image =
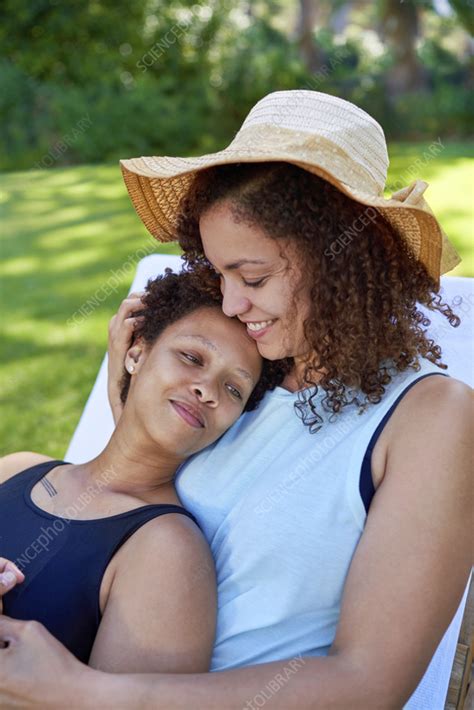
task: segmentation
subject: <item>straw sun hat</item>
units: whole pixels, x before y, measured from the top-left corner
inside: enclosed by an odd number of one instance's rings
[[[221,151],[197,157],[144,157],[121,161],[124,180],[136,211],[153,236],[164,242],[176,240],[176,221],[180,200],[187,191],[196,172],[214,166],[232,163],[282,161],[294,164],[319,176],[362,205],[377,209],[409,246],[417,258],[425,264],[431,276],[438,282],[440,275],[452,269],[461,260],[423,197],[428,184],[421,180],[416,180],[387,199],[383,195],[389,161],[384,133],[378,122],[357,106],[338,97],[311,90],[276,91],[264,97],[253,107],[230,145]]]

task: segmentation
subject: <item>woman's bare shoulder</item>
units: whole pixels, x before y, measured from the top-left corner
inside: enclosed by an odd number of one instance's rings
[[[197,525],[188,517],[182,514],[172,513],[157,517],[147,522],[128,539],[115,556],[115,572],[116,578],[123,572],[128,575],[132,566],[138,578],[140,574],[140,566],[146,561],[147,576],[155,574],[160,578],[163,573],[170,574],[170,569],[174,569],[177,574],[195,575],[199,573],[203,575],[203,568],[213,577],[214,573],[214,565],[208,544],[203,534]]]
[[[457,477],[465,477],[466,462],[470,455],[469,442],[472,438],[473,389],[465,383],[450,377],[427,377],[412,387],[397,407],[389,423],[387,443],[387,462],[398,460],[400,465],[408,466],[417,462],[420,467],[438,464],[446,450],[451,450],[451,463],[450,467],[452,484],[456,486]]]
[[[4,482],[13,476],[20,472],[45,461],[54,460],[53,458],[42,454],[27,451],[23,451],[7,455],[0,458],[0,484]]]
[[[473,390],[465,383],[450,377],[425,377],[413,386],[400,401],[385,427],[377,443],[372,460],[372,472],[377,489],[385,476],[388,459],[399,452],[403,457],[417,455],[417,450],[421,448],[426,462],[434,451],[433,445],[439,443],[440,429],[442,433],[442,439],[448,446],[451,439],[455,439],[463,431],[467,434],[472,421]],[[407,442],[415,437],[410,447]]]
[[[159,551],[161,561],[168,559],[175,563],[179,561],[185,564],[189,564],[193,558],[199,557],[203,558],[209,556],[209,549],[206,541],[200,529],[189,517],[179,513],[161,515],[147,522],[129,538],[122,548],[123,552],[122,559],[127,561],[127,567],[130,563],[132,557],[135,560],[142,555]]]
[[[473,402],[473,389],[463,382],[451,377],[437,377],[431,376],[417,382],[406,395],[398,406],[393,419],[405,427],[417,424],[427,425],[441,418],[454,425],[458,425],[463,417],[468,418]]]

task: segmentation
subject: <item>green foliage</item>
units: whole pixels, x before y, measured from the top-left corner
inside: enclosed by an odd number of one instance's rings
[[[389,139],[418,139],[435,135],[466,137],[471,134],[472,99],[470,93],[468,60],[443,46],[443,29],[455,31],[454,19],[439,20],[443,27],[422,42],[418,53],[427,73],[427,93],[391,98],[384,79],[394,60],[388,51],[374,55],[362,34],[336,38],[326,28],[315,31],[314,38],[322,57],[322,65],[314,75],[305,69],[292,28],[275,24],[275,17],[290,10],[287,0],[233,3],[228,0],[209,0],[198,5],[192,0],[76,0],[66,4],[55,0],[5,0],[0,7],[0,42],[3,58],[0,62],[0,113],[3,119],[0,140],[0,167],[9,170],[106,161],[141,154],[159,153],[183,155],[213,151],[225,146],[232,137],[252,105],[266,93],[279,89],[308,88],[339,95],[362,106],[382,124]],[[432,2],[425,1],[422,8],[432,7]],[[367,12],[376,12],[369,2]]]
[[[142,27],[145,19],[146,0],[135,0],[131,3],[123,0],[75,0],[68,2],[53,0],[3,0],[0,6],[0,46],[5,57],[9,57],[13,64],[37,82],[53,83],[64,88],[70,86],[83,86],[89,82],[95,82],[105,78],[107,83],[119,85],[121,71],[133,67],[133,55],[127,54],[127,45],[135,48],[139,52],[143,51]]]
[[[474,7],[472,3],[468,0],[450,0],[450,4],[454,9],[461,23],[466,30],[472,35],[474,35]]]
[[[272,91],[290,89],[303,85],[306,76],[295,45],[290,42],[284,34],[273,28],[266,19],[258,17],[237,35],[232,32],[222,30],[219,60],[212,69],[211,80],[215,88],[217,106],[214,135],[218,145],[224,145],[238,129],[249,110],[263,96]]]
[[[440,86],[430,93],[416,93],[403,96],[395,100],[393,112],[386,115],[381,125],[393,135],[400,137],[404,134],[420,139],[428,134],[433,137],[440,135],[446,138],[455,138],[461,135],[468,137],[472,131],[472,123],[469,119],[474,109],[474,99],[471,92],[446,84]],[[401,122],[403,129],[403,133],[397,129],[397,122]]]

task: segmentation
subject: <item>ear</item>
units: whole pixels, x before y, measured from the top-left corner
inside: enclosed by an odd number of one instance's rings
[[[132,375],[136,374],[141,368],[146,360],[148,352],[148,348],[145,342],[140,338],[138,338],[126,353],[124,364],[125,369]]]

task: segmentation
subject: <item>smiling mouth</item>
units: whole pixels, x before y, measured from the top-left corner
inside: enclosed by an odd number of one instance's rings
[[[263,321],[255,322],[246,322],[247,332],[250,337],[256,339],[264,335],[272,326],[275,323],[276,319]]]
[[[195,428],[205,428],[204,422],[200,416],[189,408],[183,403],[172,400],[169,400],[172,406],[177,413],[186,423]]]

